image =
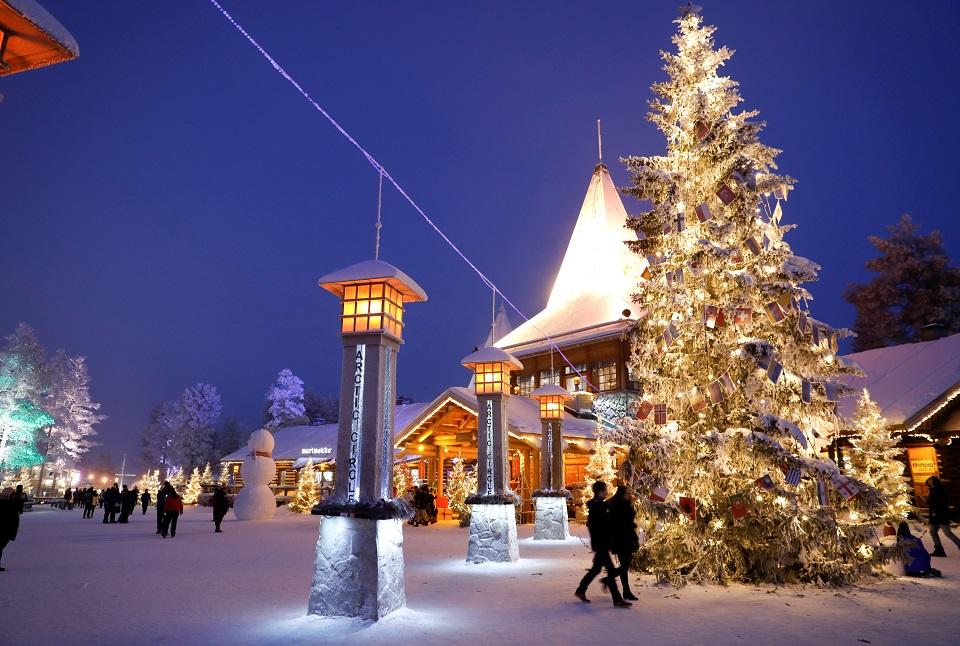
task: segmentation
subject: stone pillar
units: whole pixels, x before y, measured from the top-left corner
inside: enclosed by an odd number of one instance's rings
[[[540,490],[534,494],[535,510],[534,540],[564,540],[569,538],[568,516],[566,503],[568,492],[563,489],[564,481],[564,468],[562,446],[562,423],[560,419],[542,419],[542,425]]]
[[[535,504],[535,513],[534,540],[564,540],[570,537],[568,523],[567,496],[538,496],[534,498]]]
[[[392,498],[393,440],[396,373],[396,365],[399,342],[382,334],[344,336],[339,424],[336,460],[336,478],[335,499],[351,503]]]
[[[410,514],[409,506],[392,496],[397,353],[402,340],[403,303],[425,300],[427,295],[409,277],[387,263],[374,259],[321,277],[319,285],[342,299],[341,328],[343,352],[336,464],[336,484],[333,498],[314,507],[313,514],[321,516],[315,559],[315,570],[308,605],[308,614],[352,617],[377,620],[405,605],[402,524]]]
[[[509,491],[509,473],[507,463],[507,451],[508,439],[506,425],[506,393],[478,395],[479,408],[478,415],[478,494],[485,496],[492,496]]]
[[[564,484],[564,469],[562,445],[562,422],[558,419],[544,419],[542,423],[541,456],[541,466],[540,489],[561,490]]]

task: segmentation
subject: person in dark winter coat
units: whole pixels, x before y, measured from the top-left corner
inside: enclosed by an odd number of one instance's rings
[[[939,478],[932,476],[925,481],[929,490],[928,499],[929,526],[935,549],[930,555],[940,557],[946,557],[940,537],[940,530],[960,549],[960,538],[953,534],[950,527],[949,497]]]
[[[912,535],[907,522],[901,522],[897,530],[897,544],[903,547],[906,553],[906,559],[904,563],[904,571],[907,576],[918,577],[930,576],[937,577],[941,576],[941,571],[931,567],[931,557],[923,546],[921,541]]]
[[[600,581],[609,588],[614,606],[619,607],[627,607],[631,605],[622,598],[616,583],[616,569],[613,565],[609,552],[611,541],[609,511],[605,498],[607,493],[607,485],[602,481],[597,481],[592,484],[593,498],[587,502],[588,513],[587,526],[591,541],[591,548],[594,553],[592,565],[583,578],[575,592],[575,596],[585,603],[591,603],[585,594],[589,585],[602,569],[606,568],[607,576]]]
[[[183,507],[182,500],[173,487],[171,486],[166,495],[163,506],[164,514],[161,536],[165,538],[169,532],[171,537],[176,537],[177,519],[183,512]]]
[[[73,494],[72,489],[68,487],[68,489],[64,492],[64,496],[65,506],[68,510],[73,509]]]
[[[8,487],[0,491],[0,560],[2,560],[3,550],[9,542],[15,540],[19,529],[20,504],[15,492],[12,488]],[[0,566],[0,571],[5,571],[4,567]]]
[[[145,490],[140,496],[140,501],[142,508],[142,515],[145,515],[151,501],[151,496],[149,492]]]
[[[83,518],[93,518],[97,503],[98,497],[97,492],[90,486],[85,493],[84,502],[84,511]]]
[[[119,523],[128,523],[128,519],[132,510],[132,506],[130,502],[130,492],[128,489],[127,485],[123,485],[119,495],[120,499],[120,514]]]
[[[164,507],[165,499],[172,487],[169,481],[164,481],[159,491],[158,492],[156,509],[157,507],[157,534],[162,534],[162,528],[164,516]]]
[[[120,508],[120,492],[116,483],[113,486],[105,490],[103,508],[104,510],[103,523],[117,523],[116,515]]]
[[[634,500],[634,496],[630,488],[621,482],[613,497],[607,503],[609,508],[611,537],[610,544],[610,550],[617,556],[619,564],[617,571],[621,582],[623,598],[629,600],[638,600],[629,588],[629,567],[635,552],[639,550],[639,539],[636,530]]]
[[[215,525],[215,533],[222,533],[220,527],[221,523],[229,508],[229,502],[225,491],[222,487],[218,486],[214,489],[212,501],[213,513],[213,518]]]

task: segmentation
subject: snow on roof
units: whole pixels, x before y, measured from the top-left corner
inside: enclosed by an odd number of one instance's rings
[[[542,429],[538,402],[526,396],[509,396],[507,400],[507,416],[508,430],[515,435],[524,434],[541,435]],[[399,421],[395,438],[399,442],[434,412],[448,399],[452,399],[475,415],[477,415],[479,406],[477,397],[473,390],[462,387],[450,387],[444,391],[429,404],[425,406],[418,417],[408,419],[405,428],[401,431]],[[567,437],[594,439],[597,421],[581,419],[565,411],[562,426],[562,434]]]
[[[624,319],[623,311],[637,309],[629,296],[636,290],[643,261],[640,256],[630,251],[624,243],[629,236],[625,224],[628,216],[607,168],[601,163],[594,171],[561,266],[557,274],[546,307],[536,315],[499,340],[496,345],[503,348],[514,347],[575,331],[584,331]]]
[[[43,7],[33,0],[0,0],[0,15],[12,12],[13,16],[7,16],[7,21],[14,22],[19,19],[25,20],[27,24],[6,25],[11,31],[5,58],[12,72],[21,71],[72,59],[79,56],[79,47],[77,42],[67,29]],[[33,32],[34,28],[41,33]]]
[[[858,390],[867,387],[872,398],[881,409],[889,424],[912,426],[926,409],[956,388],[960,382],[960,333],[936,340],[875,349],[847,355],[843,358],[855,361],[864,370],[865,377],[846,378],[845,383]],[[841,399],[839,406],[840,415],[848,419],[853,416],[858,395]]]
[[[475,351],[463,359],[461,362],[463,366],[471,369],[476,365],[482,363],[506,363],[516,370],[522,370],[523,366],[521,362],[508,352],[497,347],[493,346],[488,346]]]
[[[568,399],[573,399],[570,393],[567,389],[555,384],[546,384],[531,392],[530,396],[535,399],[540,397],[557,396],[562,396]]]
[[[318,280],[319,286],[342,298],[344,284],[350,283],[383,280],[401,292],[406,302],[427,301],[427,294],[413,279],[397,268],[390,264],[380,260],[367,260],[327,274]]]
[[[337,446],[338,423],[313,426],[289,426],[272,431],[275,441],[273,456],[274,460],[296,460],[311,456],[315,462],[336,458]],[[395,432],[399,432],[426,407],[426,403],[396,405],[394,416]],[[221,461],[242,461],[249,453],[249,449],[245,446],[221,458]],[[322,452],[312,450],[330,448],[330,452]]]

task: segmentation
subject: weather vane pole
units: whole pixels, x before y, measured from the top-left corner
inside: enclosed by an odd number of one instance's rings
[[[376,231],[375,254],[375,259],[379,260],[379,256],[380,242],[382,223],[381,219],[382,199],[383,174],[382,172],[378,174],[379,181],[377,211],[377,218],[375,227]]]
[[[602,163],[602,141],[601,126],[601,122],[599,118],[597,121],[598,152],[599,163]]]

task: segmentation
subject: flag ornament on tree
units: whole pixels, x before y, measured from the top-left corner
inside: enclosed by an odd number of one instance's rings
[[[651,280],[640,282],[636,296],[645,314],[630,329],[630,368],[646,389],[637,415],[609,433],[611,440],[628,447],[637,468],[656,475],[656,483],[640,482],[639,519],[648,536],[635,564],[668,582],[793,580],[847,583],[859,578],[872,534],[862,524],[838,524],[841,507],[855,506],[861,519],[882,517],[890,501],[878,488],[840,474],[836,465],[821,458],[819,441],[832,435],[837,399],[844,391],[836,377],[858,373],[855,366],[835,359],[836,339],[847,334],[811,319],[805,305],[811,297],[803,284],[816,279],[819,265],[795,255],[781,235],[782,206],[771,204],[771,194],[785,195],[795,180],[776,171],[777,150],[760,142],[756,111],[735,111],[741,102],[737,82],[718,73],[733,51],[713,44],[714,27],[705,26],[697,8],[683,8],[673,52],[663,53],[668,80],[655,84],[649,117],[666,136],[666,155],[627,158],[632,184],[623,192],[652,204],[652,209],[626,222],[637,233],[627,246],[650,259]],[[696,523],[668,496],[671,489],[696,502]],[[818,484],[830,479],[841,494],[819,506]],[[672,225],[693,204],[697,221],[681,229]],[[780,490],[771,475],[787,464],[788,489]],[[888,556],[884,549],[872,549],[869,559],[878,563]],[[686,273],[681,286],[675,271],[696,265],[699,271]],[[722,325],[720,312],[733,311],[733,325]],[[757,495],[756,486],[777,495]],[[674,506],[676,514],[664,514],[665,506]]]

